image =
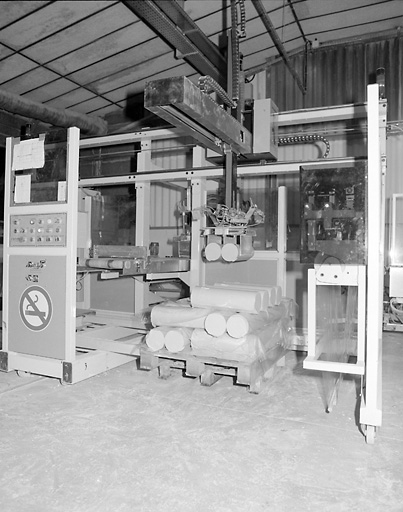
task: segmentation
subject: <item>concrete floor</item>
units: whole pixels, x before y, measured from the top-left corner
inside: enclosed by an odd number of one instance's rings
[[[340,388],[338,404],[330,415],[324,412],[318,375],[304,370],[296,352],[289,354],[286,367],[259,395],[252,395],[226,377],[209,388],[203,387],[195,380],[182,377],[178,370],[168,381],[159,380],[155,372],[137,371],[136,364],[131,363],[72,386],[62,386],[54,379],[18,377],[15,373],[0,374],[0,511],[5,512],[53,512],[200,511],[204,512],[317,511],[403,511],[403,334],[389,333],[384,335],[384,420],[374,445],[367,445],[357,426],[355,417],[356,385],[355,380],[344,380]]]

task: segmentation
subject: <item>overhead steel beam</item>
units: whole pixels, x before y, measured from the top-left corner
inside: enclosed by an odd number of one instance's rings
[[[199,50],[204,56],[208,58],[211,63],[222,76],[223,80],[226,80],[226,71],[227,63],[226,59],[219,49],[198,26],[180,5],[177,1],[154,0],[155,3],[170,19]]]
[[[281,40],[278,35],[276,30],[269,17],[265,9],[261,0],[251,0],[260,18],[272,39],[272,40],[283,60],[286,66],[296,81],[299,87],[303,94],[305,94],[306,90],[298,74],[294,68],[287,53]]]
[[[145,108],[178,127],[182,128],[187,134],[192,136],[206,147],[222,154],[226,151],[225,144],[236,154],[247,154],[251,152],[252,137],[249,131],[245,128],[239,122],[216,103],[209,95],[204,93],[186,77],[182,76],[148,82],[145,89],[144,98],[144,104]]]
[[[211,42],[175,0],[171,1],[161,0],[123,0],[124,5],[152,28],[154,32],[180,53],[182,58],[198,71],[202,75],[210,76],[223,87],[227,87],[226,61],[219,51],[218,47]]]

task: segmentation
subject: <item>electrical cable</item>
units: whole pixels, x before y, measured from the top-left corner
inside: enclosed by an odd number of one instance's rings
[[[240,60],[239,49],[239,39],[237,31],[238,21],[237,6],[235,0],[231,0],[231,49],[232,71],[232,98],[234,103],[237,104],[240,95],[239,92]]]
[[[320,135],[313,134],[311,135],[294,136],[286,137],[279,137],[278,142],[279,145],[283,145],[303,143],[310,143],[314,142],[319,141],[323,142],[326,146],[326,150],[322,158],[326,158],[329,154],[330,150],[330,144],[328,140],[324,137]]]
[[[244,0],[238,0],[240,9],[240,29],[238,30],[238,34],[239,38],[245,38],[246,36],[246,15],[245,4]]]
[[[206,75],[207,76],[201,76],[198,81],[198,85],[200,89],[203,93],[208,94],[212,92],[216,93],[226,105],[232,108],[236,108],[236,103],[233,101],[231,99],[222,87],[210,76]]]

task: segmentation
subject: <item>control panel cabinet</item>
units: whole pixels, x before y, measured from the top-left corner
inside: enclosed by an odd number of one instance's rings
[[[51,133],[27,140],[12,137],[7,140],[5,196],[3,298],[3,328],[2,367],[7,366],[4,362],[5,354],[12,369],[24,370],[61,377],[62,362],[75,360],[75,321],[77,237],[76,232],[77,218],[79,131],[76,127],[60,131],[57,138]],[[49,370],[49,362],[53,359],[55,370]]]

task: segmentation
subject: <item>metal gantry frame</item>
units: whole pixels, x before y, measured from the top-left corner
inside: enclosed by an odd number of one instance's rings
[[[373,444],[376,431],[382,424],[382,337],[383,315],[384,261],[385,213],[386,144],[387,101],[379,98],[379,84],[368,85],[368,221],[367,309],[366,371],[362,381],[361,405],[360,412],[360,422],[365,432],[367,442]]]

